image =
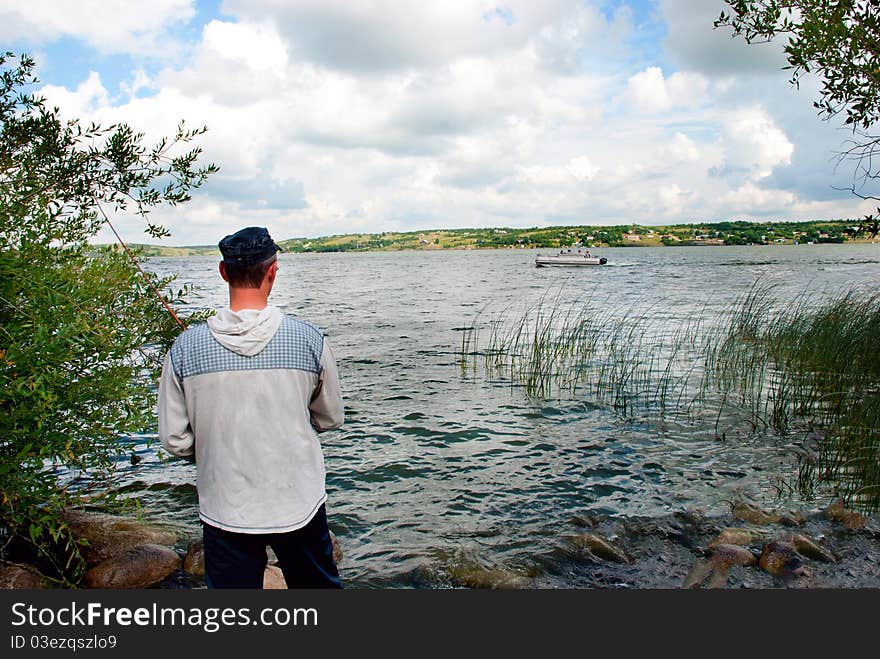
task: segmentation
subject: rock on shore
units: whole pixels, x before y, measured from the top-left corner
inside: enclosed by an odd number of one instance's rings
[[[165,528],[130,518],[103,513],[99,513],[77,510],[68,510],[65,514],[65,518],[75,538],[87,541],[88,545],[83,548],[82,553],[88,565],[93,565],[121,554],[139,545],[150,544],[172,546],[178,539],[177,534]]]
[[[42,587],[42,576],[34,567],[11,563],[4,561],[0,561],[0,589],[37,589]]]
[[[117,589],[130,589],[145,588],[163,580],[180,567],[181,558],[173,549],[155,544],[141,544],[100,563],[86,572],[82,584],[86,588]]]
[[[183,566],[184,571],[198,578],[203,578],[205,573],[204,562],[204,550],[203,541],[200,539],[193,542],[189,545],[187,553],[184,559]]]

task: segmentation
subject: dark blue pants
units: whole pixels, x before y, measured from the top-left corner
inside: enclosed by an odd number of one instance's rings
[[[310,522],[302,528],[284,533],[262,534],[243,534],[220,529],[203,522],[203,534],[206,587],[211,588],[244,588],[261,589],[267,561],[266,546],[272,547],[289,588],[342,588],[337,568],[332,556],[332,545],[327,522],[325,506],[323,504]]]

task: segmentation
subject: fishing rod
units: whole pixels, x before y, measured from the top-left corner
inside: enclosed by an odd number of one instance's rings
[[[151,288],[180,328],[185,331],[186,327],[183,321],[179,318],[166,299],[156,287],[152,280],[142,268],[134,255],[118,233],[100,204],[96,202],[97,207],[118,241],[137,269],[144,277]]]

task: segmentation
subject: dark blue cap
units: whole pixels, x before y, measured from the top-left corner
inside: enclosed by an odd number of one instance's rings
[[[218,245],[225,263],[246,266],[252,265],[266,260],[279,251],[283,251],[270,236],[266,228],[258,227],[247,227],[223,238]]]

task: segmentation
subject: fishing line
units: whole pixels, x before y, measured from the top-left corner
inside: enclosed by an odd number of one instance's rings
[[[144,271],[134,255],[123,240],[110,221],[109,218],[101,206],[96,201],[96,205],[110,228],[138,271],[142,274],[150,287],[160,300],[166,309],[181,329],[185,330],[186,326],[174,311],[168,302],[156,287],[150,277]]]

